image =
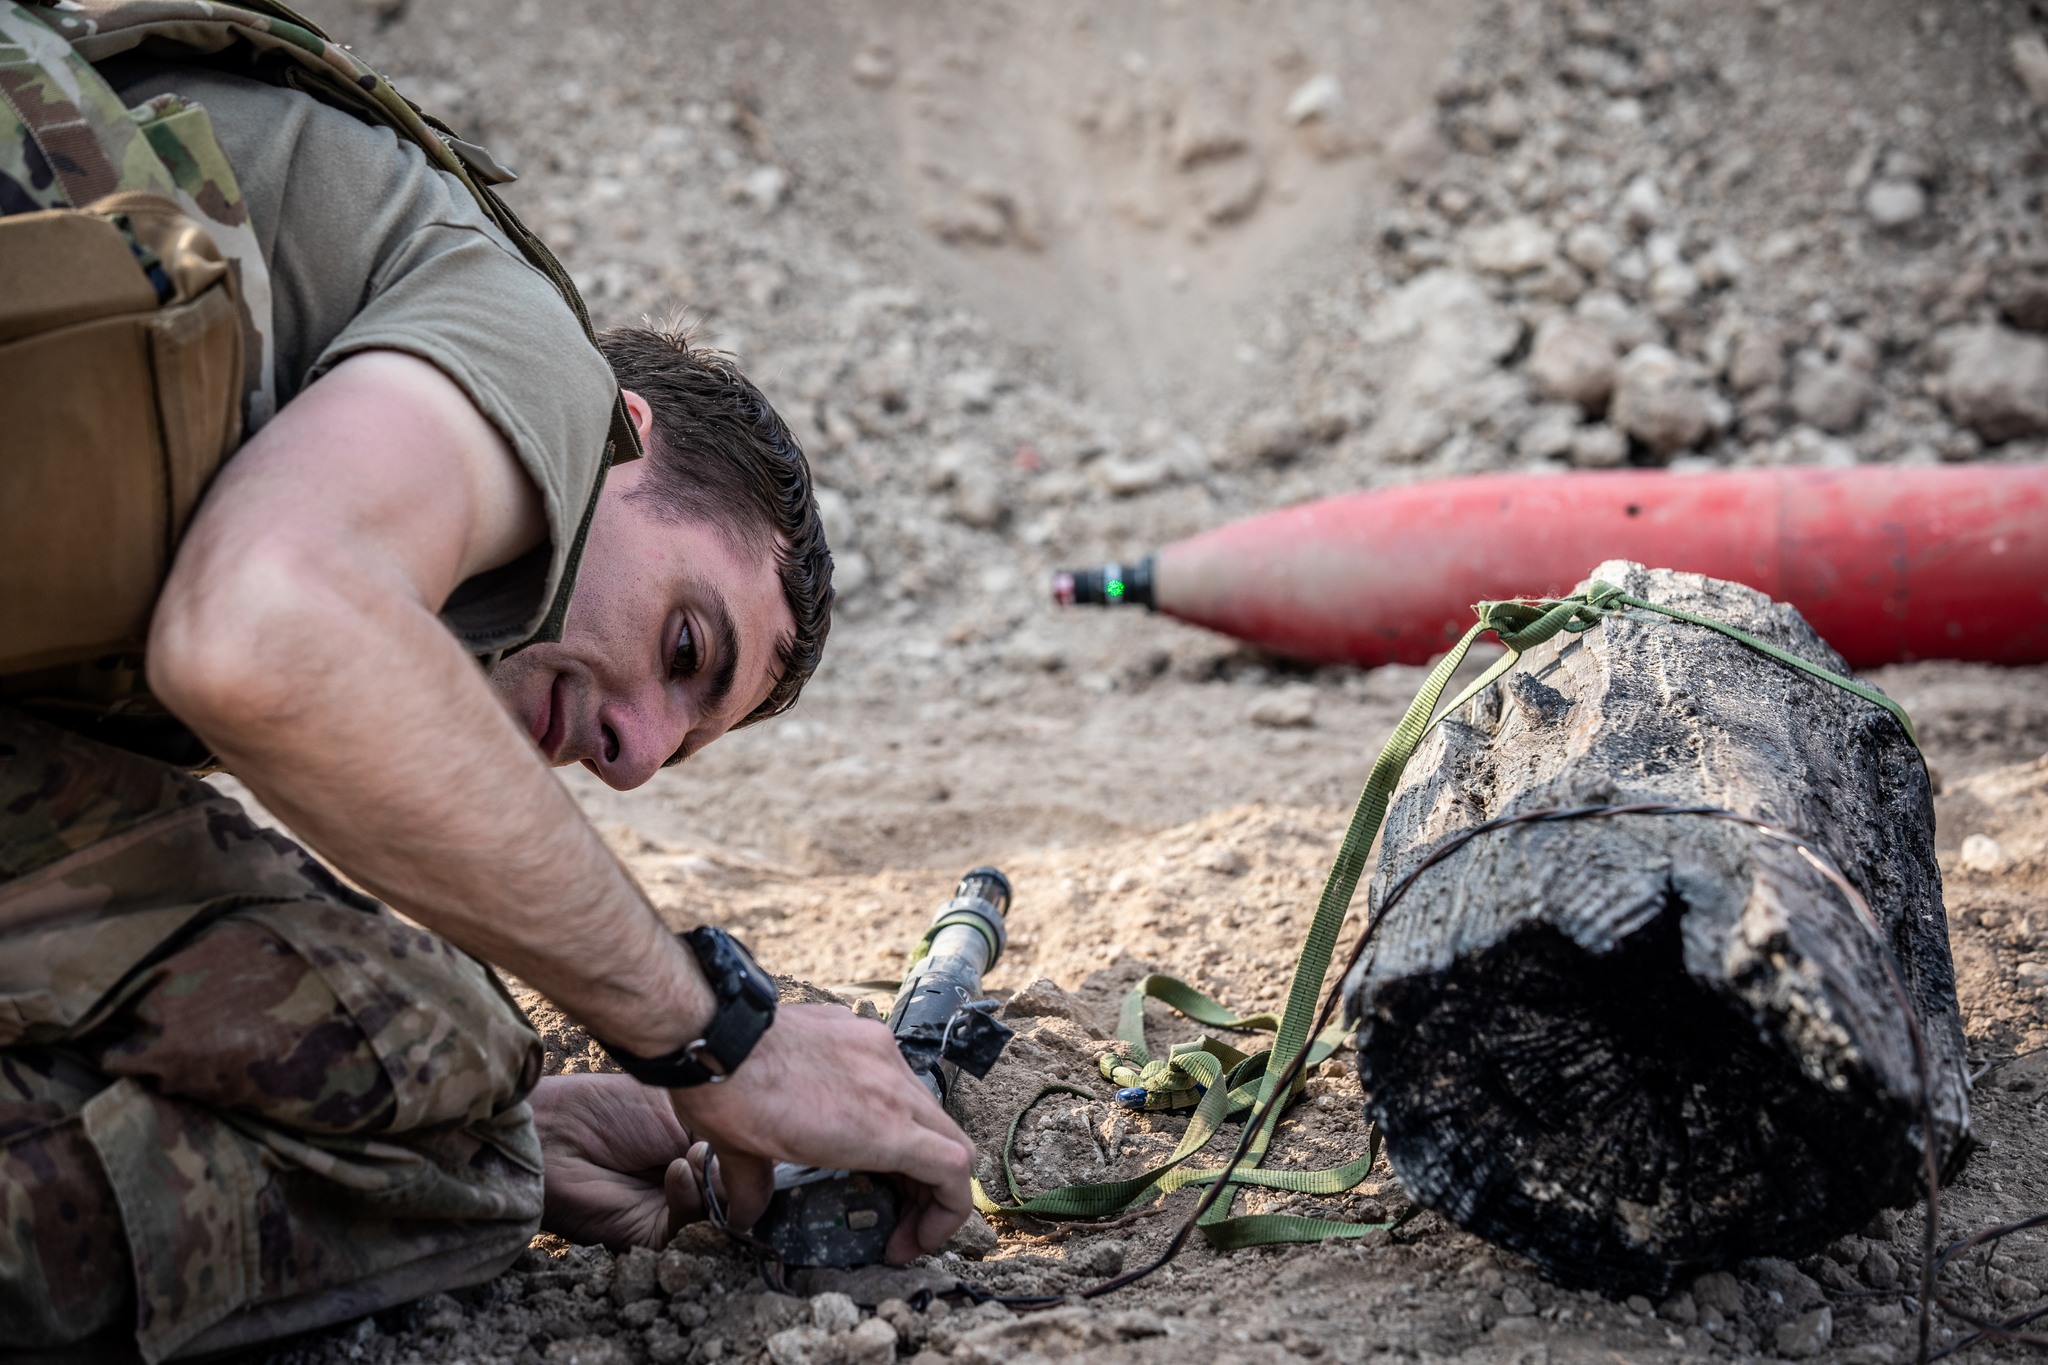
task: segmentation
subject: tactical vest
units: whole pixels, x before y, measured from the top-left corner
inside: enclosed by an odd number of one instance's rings
[[[530,263],[549,278],[593,341],[588,313],[564,268],[490,188],[512,179],[483,149],[463,141],[309,21],[274,0],[24,0],[0,0],[0,376],[6,377],[0,441],[0,700],[171,762],[199,763],[204,752],[143,690],[140,660],[151,612],[185,529],[214,472],[275,410],[268,276],[231,167],[201,106],[173,95],[128,108],[92,65],[120,55],[196,62],[293,88],[397,134],[458,180]],[[558,639],[598,490],[592,488],[561,585],[535,640]],[[615,399],[606,464],[637,458],[641,448],[622,401]]]

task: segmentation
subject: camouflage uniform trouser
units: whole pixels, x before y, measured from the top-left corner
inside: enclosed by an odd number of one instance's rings
[[[144,1360],[219,1350],[325,1325],[495,1275],[536,1232],[542,1204],[541,1155],[526,1094],[539,1074],[541,1050],[526,1020],[487,968],[341,884],[296,844],[253,826],[235,802],[177,771],[0,710],[0,1347],[113,1346],[130,1332]]]

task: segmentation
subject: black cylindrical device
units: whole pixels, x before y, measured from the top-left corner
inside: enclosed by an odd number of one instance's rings
[[[1007,877],[994,867],[979,867],[962,877],[952,898],[938,910],[902,983],[888,1021],[910,1065],[943,1104],[949,1097],[958,1066],[944,1058],[950,1032],[961,1027],[960,1011],[980,999],[983,975],[997,964],[1006,943],[1005,923],[1012,892]]]
[[[1012,892],[1008,878],[991,866],[967,872],[918,943],[887,1021],[907,1065],[943,1105],[949,1099],[959,1069],[984,1076],[1010,1037],[1010,1030],[992,1017],[993,1002],[981,999],[982,978],[1002,957]],[[791,1267],[850,1267],[880,1262],[897,1221],[900,1200],[891,1181],[869,1173],[795,1166],[784,1162],[775,1168],[775,1193],[753,1233]]]

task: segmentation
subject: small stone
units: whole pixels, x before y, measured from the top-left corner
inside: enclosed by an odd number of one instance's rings
[[[1839,363],[1866,374],[1875,374],[1880,357],[1878,344],[1862,331],[1846,330],[1837,334],[1832,341],[1831,349],[1834,357]]]
[[[671,1249],[660,1253],[656,1263],[656,1278],[661,1291],[671,1297],[700,1295],[712,1278],[711,1272],[702,1257],[681,1250]]]
[[[661,1293],[657,1276],[658,1256],[648,1247],[633,1247],[618,1257],[613,1265],[609,1291],[612,1302],[622,1306],[645,1299],[657,1298]]]
[[[1412,185],[1426,182],[1441,172],[1452,151],[1440,132],[1433,110],[1421,110],[1395,128],[1385,141],[1384,151],[1391,168],[1403,183]]]
[[[1691,1293],[1681,1290],[1667,1298],[1657,1306],[1657,1314],[1661,1319],[1685,1326],[1695,1326],[1700,1318],[1697,1302]]]
[[[1894,1288],[1899,1282],[1900,1266],[1895,1256],[1881,1245],[1870,1249],[1863,1258],[1860,1265],[1860,1272],[1864,1281],[1875,1289],[1886,1290]]]
[[[1608,332],[1618,346],[1625,352],[1638,346],[1662,340],[1662,330],[1655,322],[1615,292],[1604,288],[1587,291],[1572,307],[1575,316]]]
[[[1992,284],[1992,295],[2004,318],[2014,326],[2029,332],[2048,332],[2048,261],[2038,261],[2026,266],[2001,271]]]
[[[913,1310],[907,1301],[899,1298],[891,1298],[880,1303],[877,1307],[875,1317],[893,1327],[899,1340],[905,1344],[914,1346],[922,1341],[926,1333],[927,1325],[922,1315]]]
[[[1475,231],[1468,236],[1467,247],[1472,263],[1481,272],[1510,277],[1540,269],[1555,257],[1557,249],[1556,237],[1539,222],[1530,217],[1516,217]]]
[[[1619,351],[1611,336],[1603,329],[1573,317],[1560,315],[1546,319],[1536,332],[1527,366],[1533,384],[1540,395],[1576,405],[1590,415],[1604,412],[1613,389]]]
[[[1131,496],[1157,488],[1169,481],[1173,471],[1167,461],[1157,458],[1140,458],[1118,455],[1101,460],[1094,468],[1094,475],[1106,490],[1118,497]]]
[[[852,60],[850,70],[853,79],[858,83],[873,89],[882,89],[893,83],[898,73],[898,64],[893,51],[885,45],[869,44],[861,49]]]
[[[969,1212],[967,1220],[948,1242],[945,1248],[972,1259],[978,1259],[997,1248],[999,1241],[997,1233],[984,1216],[977,1212]]]
[[[1190,197],[1205,223],[1214,226],[1223,226],[1249,218],[1262,201],[1268,183],[1264,164],[1256,155],[1240,154],[1202,160],[1188,168]]]
[[[1809,352],[1799,357],[1790,397],[1792,409],[1799,419],[1821,430],[1837,434],[1851,431],[1861,424],[1866,410],[1875,397],[1874,387],[1861,369],[1836,361],[1824,361]]]
[[[1626,1305],[1631,1312],[1643,1317],[1649,1317],[1653,1311],[1653,1306],[1646,1296],[1638,1294],[1627,1296]]]
[[[1002,1008],[1002,1016],[1007,1019],[1055,1017],[1085,1024],[1091,1023],[1089,1012],[1083,1003],[1049,978],[1039,978],[1012,995]]]
[[[1234,450],[1242,462],[1278,465],[1292,460],[1301,452],[1309,440],[1304,425],[1289,408],[1272,407],[1251,414],[1237,430]]]
[[[1824,1306],[1804,1313],[1790,1321],[1780,1324],[1774,1334],[1774,1343],[1779,1356],[1790,1359],[1804,1359],[1818,1354],[1829,1346],[1832,1335],[1832,1313],[1830,1308]]]
[[[1745,263],[1739,250],[1730,242],[1722,240],[1701,254],[1692,262],[1700,285],[1707,289],[1722,289],[1738,281],[1744,273]]]
[[[2029,32],[2014,37],[2009,46],[2009,57],[2014,71],[2029,98],[2039,108],[2048,110],[2048,42],[2040,34]]]
[[[1310,78],[1297,87],[1288,100],[1285,110],[1285,116],[1290,124],[1297,125],[1319,120],[1327,121],[1333,118],[1341,111],[1343,104],[1342,88],[1336,76],[1328,73],[1321,73]]]
[[[1621,244],[1613,234],[1601,225],[1589,222],[1576,225],[1567,232],[1563,240],[1563,251],[1567,259],[1590,274],[1597,275],[1606,270],[1622,250]]]
[[[841,1365],[888,1365],[896,1359],[898,1334],[891,1324],[874,1316],[859,1323],[837,1343],[836,1356]]]
[[[1625,222],[1637,232],[1646,232],[1661,223],[1666,214],[1667,208],[1664,196],[1654,180],[1648,176],[1639,174],[1630,181],[1621,194],[1618,205]]]
[[[1530,421],[1516,437],[1515,448],[1518,455],[1529,460],[1567,459],[1582,416],[1577,406],[1567,403],[1545,404],[1538,409]]]
[[[1497,143],[1511,143],[1520,139],[1527,131],[1529,124],[1529,113],[1524,103],[1506,88],[1495,90],[1481,112],[1481,120],[1487,131]]]
[[[1923,217],[1927,207],[1926,193],[1919,184],[1909,180],[1879,179],[1872,182],[1865,192],[1863,204],[1866,214],[1880,230],[1899,230]]]
[[[1959,329],[1937,337],[1937,348],[1948,356],[1943,385],[1944,401],[1952,414],[1984,440],[1993,443],[2048,433],[2048,340],[1994,325]]]
[[[1960,851],[1959,864],[1963,870],[1977,874],[1995,875],[2008,869],[2012,862],[2009,854],[1996,840],[1982,833],[1973,833],[1963,840]]]
[[[983,367],[956,370],[941,381],[941,391],[962,410],[972,412],[986,411],[992,404],[1000,383],[1000,378],[995,370]]]
[[[1671,261],[1657,267],[1651,276],[1647,291],[1648,301],[1652,312],[1659,317],[1668,318],[1681,311],[1699,294],[1701,286],[1697,272],[1685,261]]]
[[[1000,480],[992,471],[980,466],[969,465],[954,474],[949,510],[955,519],[971,527],[990,530],[1000,524],[1007,510],[1007,503]]]
[[[1610,417],[1616,426],[1664,458],[1697,444],[1709,432],[1709,415],[1705,397],[1684,362],[1666,347],[1652,344],[1636,347],[1618,364]]]
[[[762,165],[749,172],[740,183],[741,195],[763,213],[770,212],[780,204],[789,189],[789,176],[782,168],[772,165]]]
[[[1503,1313],[1511,1317],[1521,1317],[1533,1314],[1536,1310],[1536,1306],[1530,1295],[1519,1286],[1509,1286],[1501,1293],[1501,1304]]]
[[[1246,718],[1254,725],[1273,729],[1306,728],[1314,726],[1317,697],[1315,687],[1306,683],[1289,683],[1255,699],[1247,709]]]
[[[860,1321],[861,1315],[850,1296],[839,1292],[825,1292],[813,1296],[809,1301],[812,1322],[815,1327],[830,1333],[847,1331]]]
[[[657,1323],[647,1329],[642,1338],[643,1348],[650,1365],[684,1365],[693,1350],[692,1343],[684,1338],[673,1323]]]
[[[629,1365],[629,1356],[610,1338],[592,1335],[578,1338],[550,1342],[542,1358],[550,1365]]]
[[[1068,661],[1066,651],[1051,638],[1031,633],[1022,633],[1010,640],[1002,651],[1003,662],[1013,670],[1029,673],[1041,672],[1048,673],[1057,672],[1066,667]]]
[[[412,1304],[411,1313],[414,1330],[430,1335],[450,1335],[462,1326],[464,1315],[461,1305],[447,1293],[435,1293]]]
[[[1966,430],[1950,431],[1942,437],[1936,448],[1937,457],[1943,462],[1960,463],[1974,461],[1981,457],[1984,443],[1976,433]]]
[[[826,1365],[831,1358],[827,1351],[830,1338],[828,1333],[816,1326],[799,1326],[786,1329],[769,1336],[766,1343],[769,1358],[773,1365]]]
[[[2015,972],[2016,979],[2021,988],[2033,991],[2048,990],[2048,963],[2032,961],[2022,961],[2016,965]]]
[[[1733,1274],[1725,1271],[1716,1271],[1701,1275],[1694,1282],[1691,1291],[1697,1304],[1702,1308],[1710,1308],[1731,1319],[1742,1311],[1743,1304],[1742,1286]]]
[[[1110,1277],[1122,1273],[1126,1259],[1126,1248],[1120,1240],[1108,1239],[1078,1248],[1068,1255],[1068,1267],[1081,1274],[1102,1278]]]
[[[1629,451],[1628,439],[1624,433],[1604,422],[1578,428],[1573,434],[1568,454],[1571,465],[1582,468],[1616,468],[1626,463]]]
[[[1778,386],[1785,376],[1784,343],[1775,331],[1763,328],[1748,328],[1737,336],[1730,352],[1727,368],[1728,383],[1740,395]]]
[[[1195,862],[1206,870],[1225,876],[1240,876],[1248,867],[1247,860],[1235,849],[1223,844],[1208,844],[1199,849],[1195,856]]]

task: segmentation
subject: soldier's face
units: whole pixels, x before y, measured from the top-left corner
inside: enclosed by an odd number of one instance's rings
[[[502,661],[492,675],[503,702],[554,767],[579,762],[620,791],[639,786],[670,758],[695,751],[720,736],[764,701],[775,683],[778,644],[794,632],[793,618],[783,595],[773,541],[753,544],[706,521],[676,521],[650,499],[630,497],[646,476],[649,462],[642,460],[610,469],[592,522],[561,642],[532,646]],[[636,419],[647,409],[631,394]]]

